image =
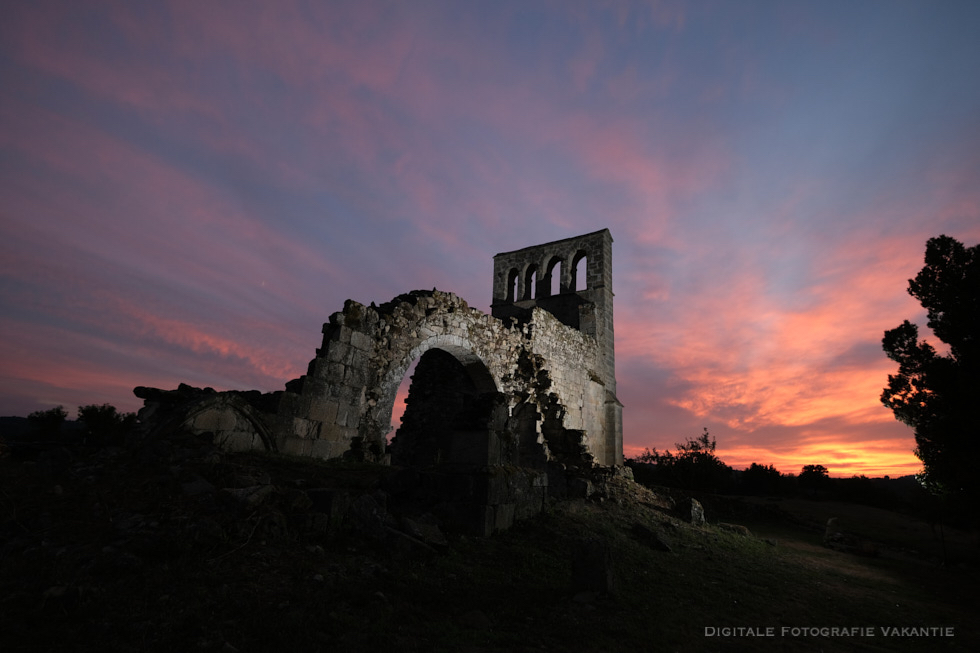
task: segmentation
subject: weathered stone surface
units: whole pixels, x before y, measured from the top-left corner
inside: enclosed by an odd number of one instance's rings
[[[576,477],[568,480],[568,496],[571,498],[589,498],[594,492],[594,488],[592,483],[589,479],[578,477]]]
[[[704,509],[700,502],[693,498],[684,498],[677,506],[677,511],[679,515],[683,520],[696,526],[703,526],[705,523]]]

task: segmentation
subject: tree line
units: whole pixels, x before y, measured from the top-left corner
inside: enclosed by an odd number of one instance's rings
[[[68,421],[68,413],[62,405],[46,410],[33,412],[26,417],[26,426],[18,439],[67,444],[81,444],[98,447],[113,446],[124,446],[127,436],[137,424],[137,417],[135,413],[120,413],[115,406],[107,404],[78,406],[76,422]]]
[[[647,448],[638,456],[626,460],[637,482],[648,486],[674,488],[696,493],[766,496],[798,496],[820,499],[833,499],[867,504],[885,508],[898,508],[912,503],[921,498],[923,491],[912,476],[897,478],[870,478],[864,475],[847,478],[831,478],[827,467],[821,464],[808,464],[801,467],[799,473],[783,473],[772,464],[751,463],[745,470],[737,470],[723,462],[716,454],[717,442],[705,428],[700,436],[675,444],[675,452]]]

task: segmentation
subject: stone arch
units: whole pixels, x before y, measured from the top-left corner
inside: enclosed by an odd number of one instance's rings
[[[512,302],[518,300],[520,295],[519,282],[520,275],[517,268],[512,268],[507,275],[507,301]]]
[[[230,392],[217,393],[210,389],[202,390],[182,385],[180,389],[170,392],[147,388],[137,388],[138,395],[144,398],[147,405],[167,406],[166,420],[150,420],[153,425],[145,434],[147,441],[172,432],[182,430],[198,435],[211,434],[215,445],[222,449],[230,451],[248,451],[252,450],[277,451],[276,439],[262,417],[260,412],[238,393]]]
[[[539,267],[537,263],[532,263],[525,267],[522,300],[528,300],[537,298],[538,294],[538,290],[537,286],[540,282],[539,275]]]
[[[545,279],[546,296],[551,296],[560,294],[566,290],[562,275],[564,271],[565,264],[560,256],[553,256],[548,262],[546,266]],[[557,281],[558,289],[554,289],[555,281]]]
[[[574,255],[571,260],[570,273],[570,281],[569,290],[574,291],[583,291],[588,289],[588,253],[584,250],[580,249]],[[582,266],[582,279],[579,278],[579,265],[584,259],[586,264]]]
[[[484,359],[478,354],[472,343],[453,334],[437,334],[419,341],[390,365],[387,370],[380,371],[379,376],[381,380],[375,393],[377,397],[376,413],[370,416],[371,421],[381,424],[390,424],[398,387],[412,363],[420,358],[429,351],[437,349],[452,355],[461,365],[479,393],[497,392],[500,386],[499,380],[495,379]]]
[[[411,363],[433,347],[452,354],[470,373],[481,392],[510,394],[514,388],[505,388],[505,377],[511,373],[509,384],[513,385],[512,364],[514,353],[526,343],[521,327],[513,327],[469,306],[454,294],[432,290],[407,293],[379,306],[367,306],[348,300],[342,312],[334,313],[324,328],[323,344],[310,364],[306,375],[288,385],[279,406],[277,428],[281,438],[280,448],[289,453],[332,459],[350,452],[356,457],[363,455],[377,460],[384,456],[397,389]]]
[[[235,395],[219,394],[203,400],[193,406],[186,414],[184,420],[184,425],[192,425],[195,432],[212,432],[214,436],[214,443],[222,449],[232,451],[263,450],[268,451],[276,451],[275,440],[254,409],[244,399]]]
[[[493,429],[517,441],[517,447],[531,447],[532,428],[541,435],[539,421],[548,417],[550,433],[580,431],[579,443],[587,446],[600,464],[605,464],[613,450],[604,407],[609,385],[599,372],[602,363],[594,336],[569,324],[538,306],[523,310],[522,319],[500,319],[473,308],[456,295],[435,290],[409,292],[379,306],[367,306],[351,301],[324,326],[324,340],[304,377],[288,384],[279,405],[276,428],[280,449],[287,453],[333,458],[350,454],[380,460],[385,458],[396,392],[412,362],[434,349],[442,350],[459,362],[474,385],[474,392],[495,401]],[[589,316],[590,304],[573,300],[565,312]],[[542,299],[568,303],[569,298],[581,298],[578,293],[564,293],[559,297]],[[561,253],[557,250],[532,264],[545,264]],[[564,408],[555,414],[550,395]],[[528,265],[504,267],[504,273],[513,268],[527,270]],[[536,406],[523,408],[514,414],[520,403]]]
[[[503,395],[497,392],[489,372],[479,359],[462,362],[470,357],[431,346],[419,356],[409,390],[402,422],[396,430],[388,449],[392,464],[422,468],[446,465],[483,467],[500,462],[500,429],[506,420]]]

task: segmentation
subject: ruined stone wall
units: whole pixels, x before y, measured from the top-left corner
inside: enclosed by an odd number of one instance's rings
[[[596,371],[597,353],[594,338],[567,327],[545,311],[536,309],[528,322],[507,324],[472,308],[454,294],[435,291],[415,291],[377,308],[348,301],[343,312],[334,314],[324,329],[324,341],[306,374],[283,397],[278,414],[281,451],[327,458],[344,454],[353,442],[378,455],[383,451],[397,389],[411,363],[431,349],[440,349],[456,357],[480,393],[497,392],[512,398],[510,409],[525,401],[536,405],[543,411],[553,393],[563,408],[563,426],[593,434],[588,441],[599,464],[615,464],[602,437],[604,387]],[[523,370],[517,362],[527,360]]]
[[[365,306],[349,300],[343,312],[333,314],[324,328],[323,344],[309,366],[308,373],[289,389],[280,405],[279,414],[283,451],[326,458],[340,456],[354,441],[376,456],[384,450],[397,388],[412,362],[430,349],[439,348],[458,359],[480,392],[511,391],[513,361],[523,344],[522,331],[506,327],[503,323],[471,307],[453,294],[436,291],[415,291],[381,306]]]
[[[599,354],[594,338],[576,330],[567,327],[545,310],[535,307],[528,327],[529,349],[541,357],[551,382],[549,390],[555,394],[564,412],[562,419],[562,428],[582,431],[583,443],[598,464],[607,465],[621,464],[622,460],[616,460],[614,448],[615,441],[611,442],[605,429],[607,389],[597,371],[599,367]]]
[[[228,392],[194,400],[149,388],[141,420],[161,428],[168,424],[213,437],[227,449],[242,450],[258,448],[326,459],[348,456],[385,462],[398,447],[389,449],[387,440],[396,393],[410,365],[428,352],[435,352],[422,368],[425,381],[415,392],[408,426],[401,436],[402,465],[444,468],[434,474],[450,487],[466,487],[463,513],[479,506],[480,522],[498,528],[516,515],[539,509],[552,478],[564,489],[569,474],[622,464],[622,407],[616,397],[611,278],[611,237],[606,230],[495,256],[493,316],[476,309],[452,293],[415,290],[379,306],[349,301],[323,325],[323,340],[303,377],[287,383],[285,391],[265,395]],[[552,296],[548,277],[560,270],[560,291]],[[586,279],[574,279],[575,263],[586,258]]]
[[[189,429],[218,433],[234,449],[263,446],[298,455],[335,459],[350,452],[384,461],[395,394],[409,366],[427,351],[438,349],[456,358],[472,382],[475,394],[498,393],[505,395],[509,429],[527,458],[548,460],[552,449],[566,449],[564,431],[579,431],[578,442],[597,463],[607,466],[622,463],[621,407],[615,395],[614,342],[612,327],[611,237],[607,229],[595,233],[495,255],[493,316],[483,313],[453,294],[436,291],[413,291],[379,306],[350,301],[323,326],[323,340],[305,375],[289,384],[274,399],[274,409],[268,400],[255,417],[227,407],[192,418]],[[575,279],[575,264],[585,258],[585,279]],[[560,275],[559,293],[550,294],[550,276]],[[249,424],[269,433],[259,439],[248,434]]]
[[[512,317],[522,320],[529,319],[533,309],[538,308],[548,312],[565,325],[594,338],[594,355],[588,360],[594,379],[605,389],[603,394],[594,386],[585,387],[589,415],[582,422],[587,425],[591,446],[598,452],[597,459],[612,464],[622,464],[622,406],[616,395],[615,352],[612,279],[612,237],[607,228],[597,232],[495,255],[492,314],[501,319]],[[586,262],[584,279],[576,278],[576,266],[584,258]],[[555,369],[567,370],[575,367],[574,359],[567,359],[567,365],[555,365]],[[552,293],[552,278],[558,275],[558,294]]]
[[[270,411],[278,404],[275,395],[263,395],[257,391],[241,392],[236,391],[218,392],[210,388],[199,389],[182,384],[176,390],[168,391],[144,387],[134,388],[134,394],[144,400],[144,406],[139,412],[138,419],[144,432],[143,437],[151,438],[157,433],[184,431],[202,435],[207,434],[214,444],[227,451],[275,451],[277,447],[276,437],[270,429]]]

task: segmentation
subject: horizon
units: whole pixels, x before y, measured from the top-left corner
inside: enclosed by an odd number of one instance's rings
[[[881,476],[868,476],[867,478],[875,479],[894,480],[904,478],[913,478],[917,475],[913,473],[899,476],[891,476],[886,474]],[[740,468],[730,465],[720,456],[718,456],[720,461],[736,472],[745,472],[751,464],[763,464],[755,461]],[[831,478],[840,478],[847,479],[859,477],[861,475],[835,475],[832,470],[828,470],[828,476]],[[0,419],[12,419],[27,420],[30,416],[10,415],[0,415]],[[777,471],[783,476],[799,476],[799,472],[795,472],[783,470],[777,467]],[[71,412],[68,412],[68,416],[65,421],[75,423],[81,421],[77,416],[73,418]],[[627,456],[623,459],[627,462],[636,458],[636,456]],[[67,407],[59,406],[62,408],[67,411]],[[802,472],[803,467],[801,464],[800,468]],[[57,406],[51,409],[58,408]]]
[[[110,8],[53,0],[9,7],[0,36],[0,415],[109,402],[125,413],[139,410],[134,386],[274,390],[304,373],[320,342],[320,325],[349,298],[378,305],[412,289],[439,287],[489,314],[493,255],[608,228],[613,236],[617,390],[623,405],[624,455],[669,448],[708,429],[728,465],[773,464],[780,470],[821,463],[834,475],[901,476],[919,472],[913,433],[878,400],[896,366],[881,350],[882,334],[908,318],[935,347],[923,310],[905,290],[921,267],[927,239],[946,233],[970,247],[980,241],[980,84],[972,68],[980,58],[980,4],[966,1],[751,3],[684,2],[556,3],[350,2],[210,2],[206,10],[176,0]]]

